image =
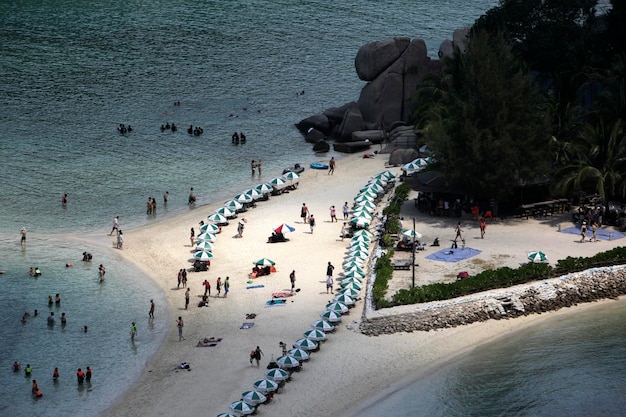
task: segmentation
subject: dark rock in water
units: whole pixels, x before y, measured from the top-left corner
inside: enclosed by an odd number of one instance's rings
[[[330,146],[328,142],[326,140],[322,139],[320,140],[314,144],[313,149],[314,152],[327,152],[330,150]]]
[[[356,131],[362,130],[363,122],[363,117],[359,108],[359,104],[353,103],[346,112],[340,127],[340,135],[337,139],[338,141],[345,142],[351,141],[353,132]]]
[[[301,133],[306,134],[309,130],[309,129],[313,128],[321,132],[325,135],[329,134],[331,129],[328,117],[322,114],[317,114],[302,120],[295,125]]]
[[[318,130],[314,128],[310,128],[306,134],[305,136],[305,140],[310,143],[316,143],[320,140],[325,138],[324,134]]]
[[[343,119],[346,112],[350,107],[357,102],[352,101],[352,102],[347,103],[342,106],[338,107],[333,107],[328,109],[323,112],[323,115],[327,117],[331,124],[340,124]]]

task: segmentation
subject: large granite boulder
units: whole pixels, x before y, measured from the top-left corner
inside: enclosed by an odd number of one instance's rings
[[[316,143],[320,140],[324,139],[326,135],[314,128],[309,128],[305,136],[305,140],[310,143]]]
[[[401,126],[394,129],[388,136],[388,144],[382,149],[380,153],[389,153],[397,149],[417,149],[419,142],[419,135],[415,131],[413,126]]]
[[[326,140],[322,139],[320,140],[314,144],[313,149],[314,152],[328,152],[330,149],[330,145]]]
[[[397,149],[390,153],[389,160],[389,165],[398,166],[406,164],[418,158],[418,154],[417,150],[413,149]]]
[[[362,130],[363,126],[363,118],[358,104],[354,103],[350,105],[350,106],[346,112],[345,112],[343,120],[339,128],[339,135],[336,139],[340,142],[347,142],[352,140],[352,133],[356,131]]]
[[[386,132],[382,130],[364,130],[362,131],[357,131],[352,133],[352,142],[368,141],[374,144],[379,144],[383,142],[386,138]]]
[[[406,37],[395,37],[393,38],[375,42],[371,42],[361,47],[358,52],[355,58],[355,68],[360,79],[364,81],[372,81],[391,65],[404,53],[410,42],[410,38]]]
[[[302,133],[306,135],[309,131],[312,128],[326,135],[330,134],[331,130],[330,124],[329,120],[327,116],[323,114],[317,114],[308,117],[302,120],[296,124],[296,128]]]

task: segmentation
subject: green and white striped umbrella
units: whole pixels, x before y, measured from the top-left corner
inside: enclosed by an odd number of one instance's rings
[[[348,295],[345,294],[341,294],[334,297],[335,302],[341,303],[347,305],[345,306],[350,306],[355,304],[355,302],[353,298]]]
[[[350,249],[355,248],[361,248],[365,250],[369,250],[370,244],[370,242],[363,240],[351,240],[350,247]]]
[[[240,400],[234,402],[230,404],[229,408],[233,411],[242,415],[246,415],[251,414],[255,411],[255,406],[245,401]]]
[[[325,320],[319,320],[312,323],[311,326],[313,329],[317,329],[327,333],[332,331],[335,329],[333,325],[327,321]]]
[[[528,254],[527,258],[532,262],[544,262],[548,260],[547,256],[541,251],[533,251]]]
[[[360,192],[364,192],[371,191],[377,195],[379,195],[384,192],[384,188],[380,185],[375,183],[370,183],[364,187],[360,189]]]
[[[368,230],[357,230],[359,231],[355,231],[353,235],[354,235],[353,239],[357,237],[361,237],[361,236],[371,239],[369,240],[373,239],[374,235],[374,233]]]
[[[284,186],[285,184],[286,186],[286,182],[283,178],[277,177],[273,178],[268,182],[273,186],[279,188]]]
[[[253,262],[253,264],[261,266],[274,266],[275,264],[275,262],[270,259],[266,258],[261,258]]]
[[[354,268],[360,268],[360,269],[356,271],[362,272],[365,264],[367,262],[363,259],[355,258],[351,258],[346,260],[345,260],[343,264],[342,265],[343,269],[348,272],[354,270]]]
[[[207,251],[209,252],[213,250],[214,248],[214,244],[208,241],[199,241],[196,245],[195,251]]]
[[[373,214],[370,210],[366,209],[355,209],[357,210],[353,211],[352,215],[354,218],[361,217],[368,219],[370,222],[373,218]]]
[[[353,271],[357,272],[359,274],[363,274],[361,275],[365,276],[365,271],[360,266],[356,265],[357,266],[344,267],[346,273],[345,275],[346,277],[350,276],[347,274]]]
[[[216,225],[212,223],[206,223],[200,227],[200,233],[207,233],[205,232],[211,233],[215,233],[219,232],[219,226]]]
[[[344,273],[344,279],[355,278],[360,279],[364,278],[366,274],[364,272],[360,272],[356,270],[354,270]]]
[[[263,193],[258,190],[255,188],[251,188],[246,190],[242,193],[248,195],[254,199],[257,199],[261,197]]]
[[[326,334],[322,331],[316,329],[312,329],[304,332],[304,338],[309,339],[317,342],[326,340]]]
[[[202,233],[197,236],[196,235],[196,240],[200,242],[215,242],[216,240],[217,239],[215,234],[207,232],[203,233]]]
[[[360,294],[360,291],[350,287],[351,288],[344,288],[339,291],[339,294],[343,294],[349,296],[349,297],[354,299],[356,297]]]
[[[284,178],[291,181],[298,180],[300,177],[300,175],[294,172],[290,171],[284,174],[283,175]]]
[[[334,301],[336,302],[334,302],[329,303],[326,307],[326,309],[329,310],[334,311],[338,313],[343,314],[348,313],[349,309],[347,305],[343,303]]]
[[[374,210],[376,209],[376,205],[372,202],[368,200],[367,200],[357,203],[357,205],[355,209],[361,209]]]
[[[266,378],[255,381],[253,384],[256,390],[260,391],[264,393],[275,391],[278,389],[278,384],[275,382],[267,378]]]
[[[243,208],[243,204],[240,202],[234,199],[232,200],[230,200],[224,203],[224,207],[225,207],[231,210],[235,211],[239,210]]]
[[[296,348],[295,348],[288,351],[288,355],[293,357],[297,359],[298,361],[303,362],[309,360],[310,357],[308,352],[302,349]]]
[[[346,280],[348,281],[342,281],[341,286],[341,288],[353,288],[360,291],[362,288],[362,284],[361,284],[356,281],[350,280]]]
[[[416,237],[414,238],[418,239],[421,239],[422,237],[422,236],[419,232],[415,231],[412,229],[403,229],[401,232],[401,234],[410,238]]]
[[[391,171],[387,170],[385,171],[383,171],[373,176],[372,178],[383,178],[387,180],[388,181],[394,178],[395,178],[395,176]]]
[[[383,178],[371,178],[368,182],[368,184],[366,185],[373,184],[378,185],[382,187],[384,187],[386,186],[388,182],[387,179]]]
[[[290,374],[286,371],[282,369],[278,368],[273,368],[275,369],[266,370],[264,374],[265,374],[265,377],[274,381],[280,381],[287,380],[290,376]]]
[[[355,251],[351,251],[350,256],[348,259],[360,258],[361,259],[368,259],[369,257],[369,252],[361,250],[353,250]]]
[[[228,223],[228,219],[223,215],[218,213],[214,213],[214,214],[208,216],[208,220],[209,220],[217,224],[221,224]]]
[[[360,193],[355,196],[354,200],[357,204],[361,202],[368,201],[372,202],[376,199],[377,195],[368,191],[369,192]]]
[[[361,235],[356,235],[351,238],[351,244],[355,242],[360,242],[371,243],[373,239],[367,235],[363,234],[359,234]]]
[[[251,195],[243,193],[242,193],[234,196],[234,200],[235,200],[241,203],[251,203],[253,202],[253,198]]]
[[[219,214],[228,218],[235,216],[236,213],[235,210],[233,210],[227,207],[222,207],[214,211],[217,214]]]
[[[355,217],[349,222],[352,224],[357,227],[364,228],[365,228],[369,227],[371,220],[364,217]]]
[[[353,246],[349,248],[348,252],[347,252],[349,256],[353,256],[355,254],[363,253],[367,254],[371,253],[369,251],[369,247],[359,246]],[[367,258],[368,257],[364,258],[367,259]]]
[[[267,398],[262,392],[254,390],[250,390],[252,391],[246,391],[242,393],[242,400],[249,403],[253,405],[255,405],[263,403],[267,400]]]
[[[197,260],[204,262],[209,261],[209,260],[214,258],[214,256],[211,252],[205,251],[198,251],[194,253],[194,259]]]
[[[339,281],[346,284],[345,287],[348,283],[355,282],[362,285],[362,279],[358,277],[345,277]]]
[[[298,348],[309,351],[313,351],[319,348],[319,347],[318,343],[312,340],[304,338],[300,339],[298,339],[293,345],[294,348]]]
[[[331,323],[332,324],[340,322],[342,320],[341,313],[336,312],[331,310],[328,310],[320,314],[320,317],[325,320]]]
[[[258,184],[255,188],[257,191],[263,194],[271,193],[273,190],[272,185],[268,183],[261,183],[263,184]]]
[[[289,369],[298,367],[300,364],[299,360],[295,357],[290,355],[285,355],[287,356],[281,356],[276,359],[276,363],[282,368]]]

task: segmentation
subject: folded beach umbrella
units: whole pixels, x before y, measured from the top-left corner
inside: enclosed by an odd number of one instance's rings
[[[278,233],[282,233],[291,232],[295,231],[295,228],[287,224],[284,223],[274,228],[274,232]]]
[[[253,262],[253,264],[261,266],[274,266],[275,264],[275,262],[270,259],[266,258],[261,258]]]
[[[298,180],[300,177],[300,175],[294,172],[290,171],[284,174],[283,175],[284,178],[291,181]]]
[[[200,227],[200,233],[204,233],[208,232],[211,233],[215,233],[219,232],[219,226],[218,226],[213,223],[206,223]]]
[[[285,184],[286,186],[286,182],[283,178],[277,177],[273,178],[268,182],[273,186],[279,188],[284,186]]]
[[[326,311],[320,314],[320,317],[325,320],[331,323],[332,324],[340,322],[342,319],[341,313],[336,312],[331,310],[326,310]]]
[[[304,350],[297,348],[295,348],[288,351],[288,355],[293,357],[297,359],[298,361],[303,362],[309,360],[310,357],[308,352]]]
[[[242,193],[234,196],[233,199],[241,203],[249,203],[253,202],[253,198],[251,195]]]
[[[202,233],[197,236],[196,235],[196,240],[200,242],[215,242],[216,240],[216,235],[212,233],[206,232],[204,233]]]
[[[333,325],[327,321],[322,319],[314,322],[311,324],[311,328],[320,330],[324,332],[330,332],[334,330],[335,329]]]
[[[199,241],[196,245],[195,250],[198,251],[205,251],[209,252],[213,250],[214,250],[214,244],[208,241]]]
[[[253,405],[261,404],[267,400],[266,396],[261,392],[259,391],[253,390],[251,391],[246,391],[242,393],[242,400],[249,403]]]
[[[214,256],[211,252],[205,251],[197,251],[196,253],[195,251],[193,258],[200,261],[204,262],[209,261],[209,260],[214,258]]]
[[[245,401],[240,400],[234,402],[230,404],[229,408],[233,411],[242,415],[246,415],[251,414],[254,412],[255,406]]]
[[[357,297],[360,293],[361,292],[351,287],[349,288],[341,288],[343,289],[339,290],[339,294],[343,294],[348,296],[353,299]]]
[[[271,193],[273,190],[272,185],[268,183],[263,183],[256,186],[255,185],[255,189],[262,194],[264,194]]]
[[[328,310],[334,311],[340,314],[344,314],[348,312],[349,310],[348,306],[345,303],[335,301],[330,303],[326,306],[327,311]]]
[[[255,188],[251,188],[246,190],[241,194],[243,194],[247,195],[254,199],[257,199],[261,197],[263,193],[259,191]]]
[[[278,368],[273,368],[275,369],[266,370],[264,374],[265,374],[265,377],[274,381],[280,381],[287,380],[290,376],[290,374],[286,371],[282,369]]]
[[[334,297],[335,302],[345,304],[343,305],[350,306],[355,304],[355,303],[354,299],[348,295],[344,294],[341,294]]]
[[[326,340],[326,335],[323,331],[315,329],[311,329],[304,332],[304,338],[309,339],[317,342]]]
[[[278,389],[278,384],[275,382],[267,378],[266,378],[255,381],[253,384],[256,390],[260,391],[264,393],[275,391]]]
[[[218,213],[214,213],[214,214],[208,216],[208,220],[209,220],[217,224],[221,224],[228,223],[228,219],[223,215]]]
[[[282,368],[289,369],[298,367],[300,364],[299,360],[295,357],[290,355],[285,355],[287,356],[281,356],[276,359],[276,363]]]
[[[308,351],[313,351],[318,349],[319,347],[318,343],[312,340],[305,338],[304,338],[297,340],[293,345],[294,348],[299,348]]]
[[[226,217],[227,218],[235,216],[235,210],[233,210],[227,207],[222,207],[216,210],[215,209],[215,213]]]
[[[224,203],[224,207],[225,207],[231,210],[235,211],[239,210],[243,208],[243,204],[240,202],[234,199],[232,200],[230,200]]]
[[[412,229],[403,229],[401,232],[401,234],[410,238],[416,237],[414,238],[418,239],[422,239],[422,235],[418,232]]]
[[[542,262],[547,261],[547,257],[544,252],[538,251],[533,251],[528,254],[527,258],[532,262]]]

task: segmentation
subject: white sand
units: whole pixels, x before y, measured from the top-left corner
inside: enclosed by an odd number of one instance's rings
[[[252,382],[261,378],[270,359],[280,356],[279,341],[292,345],[319,315],[332,297],[325,289],[325,267],[329,260],[335,265],[335,276],[339,273],[348,242],[338,238],[342,225],[341,208],[345,200],[350,202],[369,177],[385,169],[386,155],[375,159],[363,159],[356,155],[338,161],[335,174],[331,177],[324,171],[306,170],[296,191],[258,203],[258,207],[240,215],[247,219],[243,239],[236,238],[236,221],[224,229],[216,241],[215,257],[209,272],[190,273],[188,285],[193,292],[189,310],[184,311],[184,289],[176,290],[176,271],[187,266],[192,254],[188,229],[195,227],[220,205],[200,207],[183,215],[134,230],[125,229],[125,248],[121,253],[152,277],[167,295],[169,312],[157,305],[156,320],[168,320],[172,326],[164,344],[136,385],[107,412],[106,416],[212,416],[229,411],[228,404],[239,399],[242,392],[252,389]],[[443,331],[367,337],[346,328],[347,323],[360,320],[363,309],[362,300],[324,344],[270,403],[259,407],[258,415],[305,416],[339,415],[354,404],[378,393],[387,386],[394,390],[400,379],[419,371],[426,371],[474,346],[541,320],[561,314],[570,314],[584,307],[512,320],[492,321]],[[473,240],[478,226],[465,220],[468,245],[484,251],[472,260],[449,264],[421,259],[429,252],[419,255],[418,284],[455,276],[459,270],[478,271],[486,266],[517,265],[525,260],[527,250],[542,249],[554,260],[570,255],[585,256],[618,245],[619,241],[582,244],[574,243],[576,236],[556,232],[556,226],[533,220],[521,220],[488,225],[486,239]],[[408,201],[402,211],[405,216],[418,218],[418,228],[427,243],[438,236],[444,245],[454,235],[452,218],[444,221],[419,215]],[[285,306],[265,307],[272,293],[290,289],[289,272],[296,270],[296,287],[302,289]],[[277,272],[246,284],[254,261],[263,256],[277,262]],[[296,227],[296,232],[286,234],[291,242],[271,244],[265,243],[273,228],[283,222]],[[301,204],[306,203],[317,219],[316,231],[310,235],[308,225],[302,224],[299,216]],[[228,298],[215,298],[215,282],[218,276],[230,276],[231,290]],[[210,280],[213,292],[208,308],[196,308],[205,278]],[[258,345],[264,352],[260,369],[250,366],[248,353]],[[411,273],[399,272],[392,281],[394,288],[409,285]],[[199,348],[195,344],[204,337],[223,338],[217,347]],[[184,340],[179,343],[175,321],[179,315],[185,319]],[[329,208],[335,204],[340,222],[330,223]],[[182,360],[191,363],[191,371],[173,371]],[[254,322],[256,326],[246,330],[239,329],[243,322]],[[257,313],[255,320],[246,320],[246,313]],[[246,285],[261,285],[265,288],[246,289]],[[278,173],[264,173],[265,180]],[[147,316],[150,300],[145,300]],[[243,190],[233,190],[233,195]]]

